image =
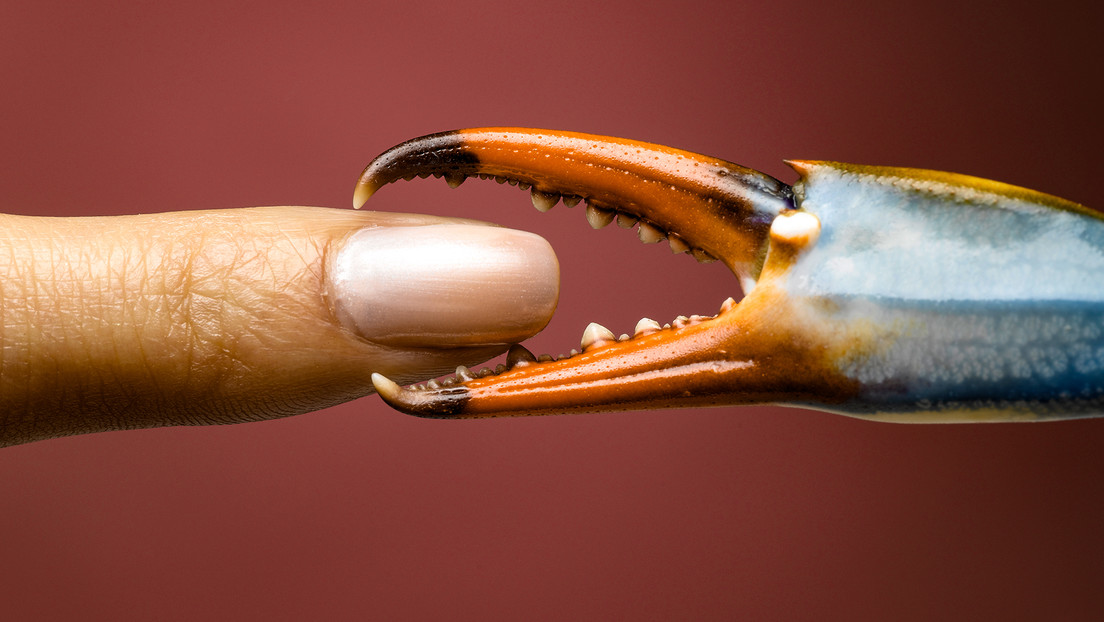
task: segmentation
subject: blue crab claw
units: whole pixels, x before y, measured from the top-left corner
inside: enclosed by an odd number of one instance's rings
[[[406,142],[377,157],[362,174],[353,196],[357,208],[382,185],[399,179],[437,174],[456,186],[467,176],[491,177],[530,189],[538,210],[585,199],[591,226],[607,225],[614,217],[637,225],[642,241],[668,240],[673,250],[690,252],[701,261],[721,259],[744,284],[748,293],[738,304],[729,298],[714,317],[680,318],[667,327],[645,319],[624,339],[595,324],[585,329],[580,352],[556,361],[515,346],[497,372],[474,374],[465,369],[430,387],[403,388],[377,374],[372,377],[380,395],[395,408],[419,416],[474,417],[773,403],[896,422],[999,421],[1076,418],[1104,413],[1104,220],[1095,212],[1057,197],[1000,183],[952,173],[812,161],[788,161],[800,177],[792,187],[765,175],[721,160],[657,145],[576,133],[510,128],[485,128],[436,134]]]

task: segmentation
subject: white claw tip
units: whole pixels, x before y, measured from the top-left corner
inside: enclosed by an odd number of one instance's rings
[[[398,384],[379,373],[371,373],[371,380],[376,391],[380,396],[389,401],[397,399],[403,390]]]
[[[354,209],[360,209],[368,200],[372,196],[373,192],[370,186],[358,183],[354,191],[353,204]]]

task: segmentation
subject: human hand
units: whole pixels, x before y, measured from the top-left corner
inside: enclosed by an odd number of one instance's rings
[[[536,235],[465,220],[308,207],[269,207],[92,218],[43,218],[0,214],[0,447],[60,436],[120,429],[247,422],[305,413],[370,394],[372,371],[406,382],[427,379],[487,360],[544,328],[553,313],[558,297],[558,263],[548,243]]]

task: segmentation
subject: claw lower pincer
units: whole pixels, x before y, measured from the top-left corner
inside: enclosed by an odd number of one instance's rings
[[[385,183],[437,174],[453,185],[473,175],[530,188],[533,205],[541,211],[586,200],[585,218],[592,227],[635,226],[643,243],[667,240],[673,252],[726,263],[744,287],[744,300],[726,299],[716,317],[679,317],[666,326],[645,318],[622,337],[595,323],[585,329],[579,350],[555,359],[514,346],[499,369],[478,374],[465,371],[437,387],[405,389],[377,374],[372,379],[380,395],[397,409],[426,417],[476,417],[768,403],[805,407],[878,420],[905,422],[1038,420],[1098,416],[1104,413],[1104,220],[1096,212],[1057,197],[1001,183],[951,173],[813,161],[787,161],[799,176],[792,187],[761,173],[728,162],[659,145],[578,133],[512,128],[485,128],[436,134],[402,143],[376,158],[362,173],[353,198],[357,208]]]

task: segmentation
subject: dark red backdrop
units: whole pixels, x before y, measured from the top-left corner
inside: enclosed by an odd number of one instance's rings
[[[6,619],[480,619],[1099,619],[1104,611],[1103,421],[997,426],[904,427],[772,407],[470,422],[423,421],[395,414],[373,397],[300,418],[234,427],[142,431],[65,439],[0,450],[0,614]],[[30,214],[110,214],[266,204],[349,205],[354,178],[373,155],[406,138],[449,128],[495,124],[562,128],[641,138],[728,158],[792,180],[781,159],[791,157],[930,167],[999,178],[1100,207],[1099,25],[1071,3],[1006,3],[992,13],[960,2],[860,2],[664,3],[352,2],[321,8],[303,2],[83,4],[9,0],[0,5],[0,210]],[[472,181],[456,192],[429,181],[387,188],[372,208],[473,216],[543,233],[560,252],[564,282],[560,312],[533,348],[554,353],[571,348],[589,320],[626,332],[642,314],[665,321],[681,313],[711,314],[735,284],[723,270],[638,244],[627,231],[590,231],[578,209],[539,215],[516,189]]]

